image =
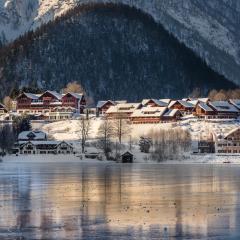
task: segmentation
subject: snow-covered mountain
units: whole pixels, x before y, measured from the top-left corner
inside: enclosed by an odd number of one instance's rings
[[[240,85],[240,27],[240,0],[144,0],[0,0],[0,38],[3,42],[12,40],[27,31],[35,29],[43,23],[47,22],[64,13],[78,4],[89,4],[102,2],[123,3],[129,5],[134,6],[151,15],[156,21],[160,23],[181,41],[191,48],[207,62],[214,69],[223,74],[236,83]]]

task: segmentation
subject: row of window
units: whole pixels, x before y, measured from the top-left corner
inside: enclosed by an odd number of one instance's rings
[[[57,152],[53,151],[40,151],[39,154],[54,154]],[[36,152],[34,151],[24,151],[22,152],[21,150],[21,153],[26,154],[36,154]],[[58,151],[58,154],[69,154],[72,152],[68,151]]]
[[[240,142],[238,143],[230,143],[222,144],[218,144],[218,147],[222,147],[231,146],[240,146]]]
[[[218,153],[240,153],[240,150],[218,150]]]

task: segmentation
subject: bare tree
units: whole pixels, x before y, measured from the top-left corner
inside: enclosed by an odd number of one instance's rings
[[[199,98],[201,96],[201,92],[200,88],[195,88],[195,90],[194,88],[192,92],[189,96],[189,97],[194,98]]]
[[[210,92],[208,96],[212,101],[225,101],[229,99],[239,99],[240,97],[240,89],[229,90],[227,91],[222,89],[218,91],[216,90],[214,90],[210,91]]]
[[[66,88],[63,89],[63,91],[65,94],[69,92],[78,93],[85,93],[85,91],[83,87],[80,85],[82,84],[80,84],[75,81],[74,82],[68,83],[66,87]]]
[[[66,87],[66,88],[63,89],[63,91],[65,94],[69,92],[78,93],[84,94],[87,106],[89,106],[93,104],[94,104],[94,99],[90,96],[89,96],[85,90],[82,85],[75,81],[74,82],[68,83]]]
[[[11,97],[8,96],[4,97],[4,98],[3,102],[8,111],[12,110],[13,106],[13,103]]]
[[[117,138],[120,145],[122,144],[122,139],[125,137],[130,135],[131,133],[131,131],[130,122],[127,120],[125,115],[118,114],[118,116],[113,121],[113,127],[114,137],[116,137]]]
[[[162,129],[158,131],[151,132],[151,136],[153,140],[153,148],[152,157],[156,160],[161,161],[169,159],[176,159],[183,154],[182,153],[189,151],[191,144],[191,137],[190,133],[186,130],[178,128],[179,129],[168,129],[166,130]]]
[[[99,140],[98,145],[100,149],[103,149],[105,155],[108,160],[109,154],[111,151],[111,140],[114,135],[114,129],[112,121],[111,121],[106,118],[104,118],[103,122],[100,126],[98,130],[98,134]]]
[[[83,116],[82,115],[79,121],[80,132],[79,133],[81,143],[82,153],[86,152],[85,151],[86,142],[87,142],[90,132],[91,128],[91,121],[90,119]]]

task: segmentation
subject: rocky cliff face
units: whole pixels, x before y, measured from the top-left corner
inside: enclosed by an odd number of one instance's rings
[[[18,36],[31,29],[35,29],[43,23],[47,22],[60,15],[78,4],[89,4],[103,2],[123,3],[140,9],[144,12],[149,14],[158,22],[159,22],[169,31],[187,46],[191,48],[214,69],[223,74],[236,83],[240,85],[240,40],[239,42],[240,34],[240,1],[232,0],[163,0],[159,1],[155,0],[0,0],[0,35],[3,42],[15,39]]]

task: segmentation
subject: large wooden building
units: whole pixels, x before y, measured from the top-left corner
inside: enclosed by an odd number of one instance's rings
[[[16,100],[17,101],[16,108],[16,109],[18,113],[27,114],[34,114],[32,115],[41,114],[48,114],[51,110],[56,108],[57,107],[71,107],[77,111],[77,112],[82,113],[86,105],[86,101],[84,95],[75,93],[60,94],[54,91],[47,91],[42,94],[23,93],[18,96]]]
[[[135,110],[140,109],[142,107],[140,103],[120,103],[114,106],[111,106],[106,112],[106,114],[107,118],[112,119],[119,119],[117,118],[129,119],[132,114]]]
[[[216,111],[205,103],[201,102],[199,102],[196,106],[193,112],[193,115],[198,117],[199,118],[210,119],[215,118],[215,117],[217,113]]]
[[[239,110],[233,105],[226,101],[211,101],[207,104],[215,111],[215,118],[222,119],[233,119],[237,118],[239,114]]]
[[[104,115],[108,109],[112,106],[115,106],[116,104],[117,103],[111,100],[106,100],[108,101],[98,101],[96,108],[97,115]]]
[[[176,109],[180,111],[183,115],[190,114],[192,113],[195,107],[195,105],[188,101],[178,100],[174,101],[171,101],[168,107],[170,109]]]
[[[161,122],[163,116],[166,111],[167,113],[167,108],[165,107],[144,107],[140,109],[137,109],[131,114],[130,119],[133,124],[152,124]]]

